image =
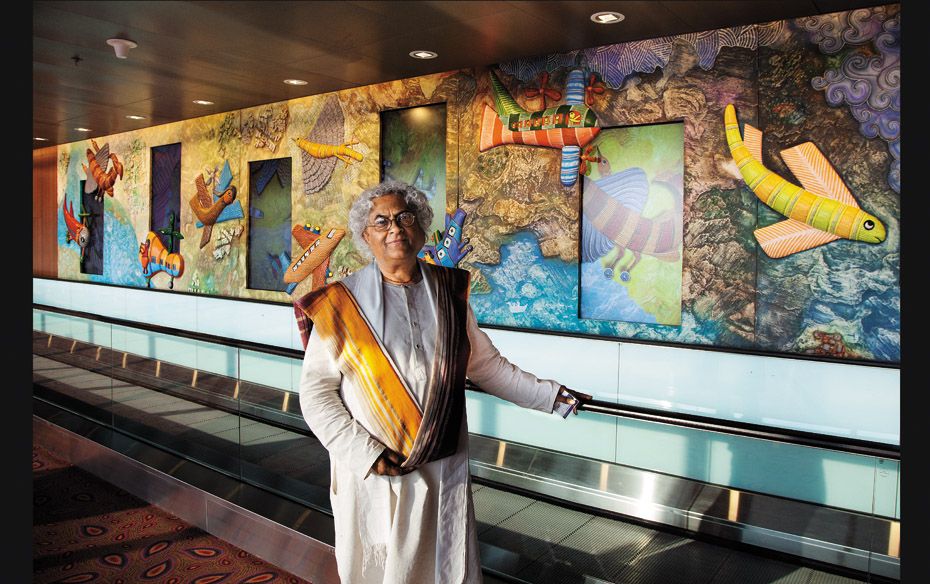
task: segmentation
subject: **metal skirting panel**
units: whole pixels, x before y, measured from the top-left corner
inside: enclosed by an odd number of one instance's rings
[[[116,451],[104,445],[33,415],[33,431],[39,443],[67,461],[134,495],[171,513],[183,520],[285,570],[315,582],[338,582],[334,550],[332,546],[235,504],[221,497],[205,491]],[[238,485],[234,489],[247,489],[248,485]]]
[[[475,477],[560,500],[567,500],[585,508],[591,508],[775,551],[864,573],[900,580],[900,558],[887,553],[900,530],[899,521],[755,493],[751,493],[615,464],[559,453],[472,434],[469,443],[471,472]]]

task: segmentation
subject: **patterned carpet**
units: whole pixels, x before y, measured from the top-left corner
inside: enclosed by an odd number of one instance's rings
[[[33,445],[33,582],[37,584],[75,584],[84,583],[119,584],[147,583],[170,584],[256,584],[260,583],[305,584],[309,583],[201,530],[58,458],[40,446]]]

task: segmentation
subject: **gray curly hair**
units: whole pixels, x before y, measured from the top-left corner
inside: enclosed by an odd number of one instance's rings
[[[367,244],[364,239],[362,234],[367,226],[368,215],[373,205],[372,200],[378,197],[391,194],[398,194],[403,196],[408,208],[414,212],[420,226],[424,233],[428,233],[433,217],[433,211],[425,194],[411,185],[397,180],[388,179],[375,186],[363,191],[353,203],[349,211],[348,224],[356,249],[370,260],[373,256]]]

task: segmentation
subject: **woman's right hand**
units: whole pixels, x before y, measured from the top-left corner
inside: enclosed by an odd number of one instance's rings
[[[400,476],[410,472],[414,469],[402,468],[401,465],[405,459],[401,455],[386,447],[385,449],[372,466],[371,470],[374,474],[386,476]]]

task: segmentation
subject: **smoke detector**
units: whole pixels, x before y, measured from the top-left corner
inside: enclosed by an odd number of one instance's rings
[[[108,45],[113,47],[117,58],[127,59],[129,50],[137,47],[138,46],[136,42],[127,39],[117,38],[111,38],[106,41]]]

